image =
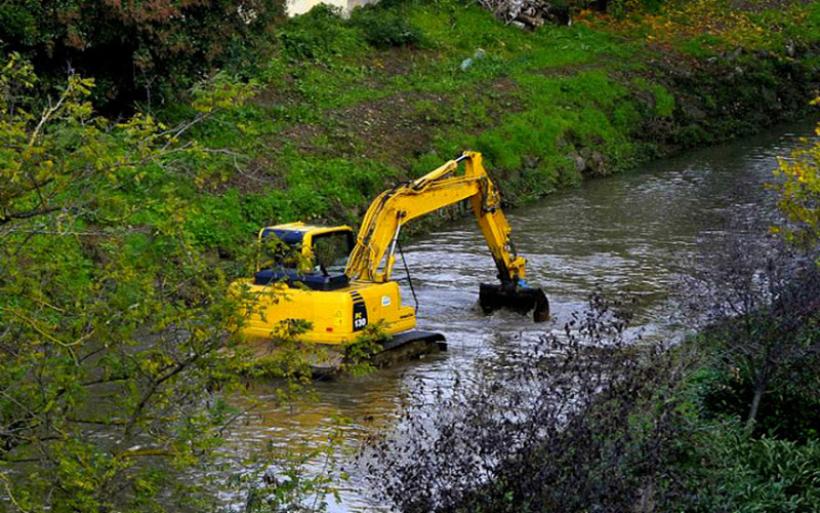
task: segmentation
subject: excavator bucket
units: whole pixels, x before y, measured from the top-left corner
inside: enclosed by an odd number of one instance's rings
[[[490,313],[499,309],[508,309],[525,315],[529,312],[533,311],[533,321],[537,323],[548,321],[549,316],[549,302],[544,292],[539,288],[532,288],[524,286],[516,286],[504,284],[485,284],[480,284],[479,304],[485,313]]]

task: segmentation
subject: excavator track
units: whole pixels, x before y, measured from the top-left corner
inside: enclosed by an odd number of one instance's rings
[[[382,351],[373,356],[372,364],[380,368],[392,366],[400,362],[419,359],[427,355],[447,350],[447,343],[443,334],[436,332],[417,330],[412,330],[394,336],[384,342]],[[331,358],[311,365],[313,379],[331,379],[340,373],[344,363],[339,352],[336,358]]]
[[[378,367],[388,367],[400,362],[422,358],[426,355],[447,350],[447,344],[444,336],[440,333],[420,330],[413,330],[393,336],[384,345],[384,350],[374,356],[374,365]]]

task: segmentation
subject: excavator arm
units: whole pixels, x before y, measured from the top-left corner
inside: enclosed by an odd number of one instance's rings
[[[371,204],[364,218],[345,271],[349,279],[382,282],[390,279],[395,260],[395,249],[402,226],[412,220],[445,207],[468,200],[497,267],[500,286],[482,284],[480,302],[486,311],[505,306],[521,311],[533,310],[536,321],[546,320],[548,316],[548,304],[542,290],[529,288],[524,284],[526,260],[516,254],[509,237],[511,229],[501,209],[501,201],[499,192],[483,167],[480,152],[466,152],[460,157],[450,161],[424,176],[413,181],[400,184],[378,196]],[[463,160],[465,164],[463,174],[455,174]]]

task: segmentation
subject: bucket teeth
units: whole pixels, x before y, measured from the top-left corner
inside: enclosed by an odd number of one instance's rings
[[[479,304],[484,312],[489,313],[499,309],[508,309],[525,315],[531,311],[533,312],[533,321],[537,323],[544,322],[549,319],[549,302],[543,291],[539,288],[519,287],[507,285],[487,284],[480,284]]]

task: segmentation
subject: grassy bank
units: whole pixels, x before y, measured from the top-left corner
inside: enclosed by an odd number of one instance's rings
[[[324,7],[288,22],[255,63],[234,70],[258,83],[259,92],[252,102],[192,131],[192,137],[214,147],[228,148],[236,154],[197,185],[203,215],[190,224],[199,241],[228,253],[262,224],[299,219],[356,222],[371,198],[390,184],[426,172],[466,147],[482,151],[509,204],[530,202],[556,189],[633,167],[639,162],[687,148],[742,135],[804,111],[817,82],[820,7],[814,2],[735,2],[708,0],[699,2],[670,2],[658,11],[635,10],[620,16],[583,11],[569,27],[546,26],[532,33],[504,25],[478,7],[457,2],[388,2],[356,11],[345,21]],[[164,112],[170,119],[191,115],[179,105]]]

